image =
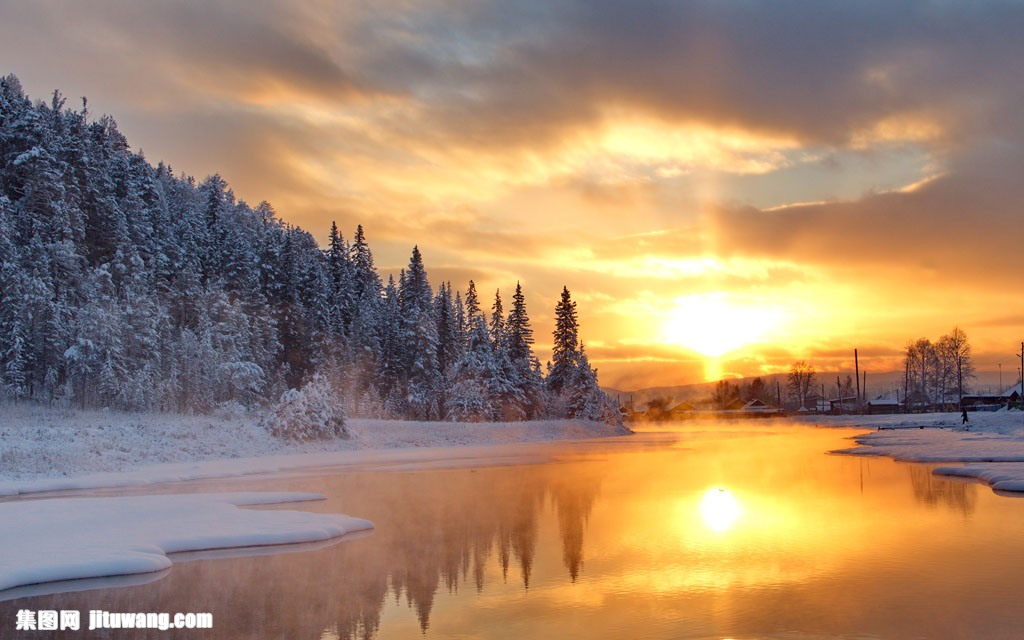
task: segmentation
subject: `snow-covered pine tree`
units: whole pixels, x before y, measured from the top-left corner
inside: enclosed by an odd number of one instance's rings
[[[577,367],[563,395],[566,401],[567,413],[566,417],[606,422],[612,424],[621,424],[621,416],[615,403],[599,388],[597,370],[591,367],[583,345],[581,343],[578,360]]]
[[[521,283],[517,282],[512,304],[506,323],[507,349],[508,357],[514,369],[514,382],[524,402],[524,411],[527,419],[532,419],[540,416],[543,408],[543,380],[539,371],[539,364],[533,354],[532,347],[534,342],[533,331],[526,308],[525,297],[522,291]]]
[[[475,282],[471,279],[469,282],[465,302],[467,332],[472,331],[474,319],[481,314],[481,310],[478,295],[476,289]]]
[[[503,305],[500,293],[500,288],[495,292],[495,299],[492,308],[492,312],[489,324],[489,328],[492,342],[496,350],[504,349],[506,345],[504,312]]]
[[[436,387],[438,406],[438,418],[446,415],[447,397],[452,384],[455,367],[465,347],[455,302],[452,297],[452,289],[450,283],[442,283],[439,287],[434,300],[434,312],[438,335],[438,348],[437,352],[438,376]]]
[[[357,305],[362,305],[371,300],[379,301],[381,297],[382,285],[380,277],[377,273],[372,253],[366,241],[363,226],[358,224],[355,232],[350,250],[350,261],[352,272],[352,295]]]
[[[438,353],[439,335],[433,312],[433,296],[419,248],[414,247],[399,293],[402,321],[404,362],[408,373],[407,404],[409,418],[419,420],[436,419],[439,413],[437,390],[439,383]]]
[[[455,421],[477,422],[491,420],[495,412],[495,407],[491,397],[491,380],[498,375],[495,354],[483,315],[477,314],[470,323],[466,347],[455,367],[452,379],[452,386],[448,395],[446,418]]]
[[[546,379],[546,385],[549,393],[558,396],[570,382],[576,371],[579,359],[578,320],[575,302],[571,300],[571,295],[567,287],[563,287],[560,300],[556,305],[555,314],[556,325],[553,333],[552,364],[551,369]]]
[[[328,334],[335,339],[348,335],[354,315],[355,304],[352,268],[349,256],[349,250],[335,222],[332,221],[327,248],[325,252],[329,289],[327,293],[328,317]]]
[[[398,286],[393,276],[389,276],[388,283],[384,289],[379,318],[380,344],[381,353],[378,366],[374,376],[377,393],[384,405],[383,410],[388,417],[399,418],[405,415],[407,404],[408,371],[406,367],[404,352],[405,341],[402,312],[399,300]]]

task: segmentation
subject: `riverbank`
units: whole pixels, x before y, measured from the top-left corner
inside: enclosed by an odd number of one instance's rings
[[[1024,411],[970,412],[968,425],[962,425],[961,413],[951,413],[877,416],[823,416],[800,420],[823,426],[851,426],[876,430],[854,438],[859,446],[835,452],[845,454],[886,456],[902,461],[945,465],[934,469],[934,474],[977,479],[987,483],[998,492],[1024,492]]]
[[[628,434],[630,430],[602,423],[578,420],[553,420],[507,423],[414,422],[359,419],[348,420],[350,438],[293,444],[273,437],[255,414],[243,412],[206,416],[95,411],[88,412],[64,411],[27,404],[0,407],[0,495],[45,491],[98,488],[217,477],[356,463],[362,460],[406,459],[410,456],[402,451],[605,437]]]

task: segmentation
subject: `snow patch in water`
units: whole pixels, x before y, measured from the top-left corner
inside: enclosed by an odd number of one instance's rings
[[[238,507],[324,499],[321,494],[257,492],[27,500],[0,503],[0,540],[4,540],[4,552],[0,557],[0,590],[46,582],[154,572],[169,568],[172,562],[168,554],[202,550],[302,543],[326,540],[373,528],[372,522],[348,516],[284,510],[246,510]]]

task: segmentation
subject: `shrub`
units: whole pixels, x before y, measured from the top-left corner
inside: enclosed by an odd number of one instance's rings
[[[326,378],[318,374],[300,389],[290,389],[284,393],[271,411],[268,422],[269,429],[275,437],[293,441],[325,440],[335,438],[349,438],[349,433],[345,424],[345,417],[342,402],[333,396],[331,387]]]

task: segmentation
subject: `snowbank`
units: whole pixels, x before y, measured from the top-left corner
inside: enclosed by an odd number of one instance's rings
[[[616,436],[630,433],[627,429],[590,421],[562,420],[502,423],[413,422],[351,419],[346,422],[351,438],[290,444],[273,437],[255,415],[193,416],[107,412],[62,412],[29,405],[0,407],[0,495],[45,491],[100,488],[230,476],[328,466],[409,461],[406,451],[416,450]],[[473,452],[463,451],[456,456],[473,456]]]
[[[926,463],[960,463],[960,466],[945,466],[934,469],[935,474],[978,479],[988,483],[997,491],[1024,492],[1024,412],[1003,410],[995,412],[969,413],[969,430],[962,425],[960,413],[878,416],[821,417],[813,420],[816,424],[842,425],[875,428],[873,432],[855,437],[858,447],[835,452],[858,455],[881,455],[904,461]]]
[[[190,551],[321,541],[372,528],[372,522],[347,516],[283,510],[244,510],[240,506],[324,499],[320,494],[284,493],[233,493],[219,494],[166,495],[106,498],[71,498],[17,501],[0,503],[0,540],[4,541],[4,552],[0,557],[0,591],[24,585],[56,581],[153,572],[168,568],[172,564],[167,554]]]

